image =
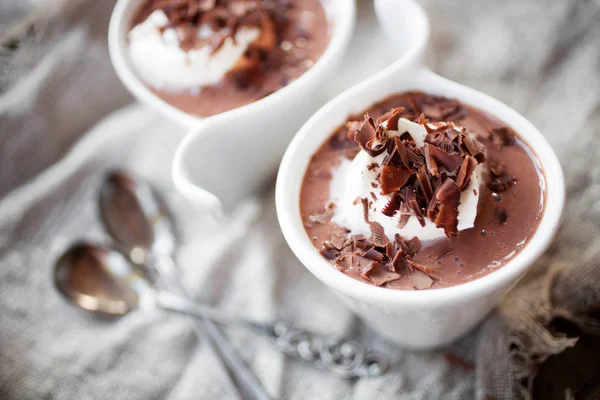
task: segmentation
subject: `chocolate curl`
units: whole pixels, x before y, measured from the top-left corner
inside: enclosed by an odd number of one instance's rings
[[[398,107],[394,108],[387,113],[380,117],[380,121],[385,124],[387,130],[396,131],[398,130],[398,122],[403,111],[404,111],[404,107]]]
[[[354,133],[353,139],[360,147],[372,157],[375,157],[382,153],[386,148],[385,133],[379,126],[376,127],[373,119],[369,114],[365,114],[364,121]]]
[[[434,221],[436,227],[443,228],[447,237],[457,236],[458,232],[457,228],[458,220],[458,208],[460,200],[460,192],[456,183],[450,179],[446,179],[438,189],[435,194],[435,198],[440,207]]]
[[[427,203],[431,201],[433,194],[433,189],[425,167],[424,166],[419,169],[417,173],[417,178],[419,185]]]
[[[458,187],[461,192],[468,186],[471,177],[478,162],[473,158],[469,156],[466,156],[463,161],[462,165],[457,176],[456,181]]]
[[[402,140],[397,136],[394,136],[394,140],[396,148],[396,150],[402,162],[406,168],[410,168],[411,167],[409,163],[408,154],[408,152],[406,146]]]
[[[427,143],[424,147],[424,153],[427,169],[432,176],[439,176],[439,170],[437,164],[435,160],[431,155],[430,149],[433,147],[428,144]]]
[[[401,204],[402,204],[400,196],[396,193],[393,193],[392,196],[386,204],[381,211],[383,215],[390,217],[394,216],[396,212],[400,209]]]

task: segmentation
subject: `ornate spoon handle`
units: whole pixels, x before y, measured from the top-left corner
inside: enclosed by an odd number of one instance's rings
[[[383,375],[388,367],[388,362],[382,354],[368,350],[358,341],[328,338],[300,328],[295,327],[283,321],[278,321],[273,324],[261,324],[249,323],[254,330],[268,336],[279,350],[292,357],[307,362],[319,369],[327,371],[338,377],[343,378],[375,377]]]
[[[154,300],[158,307],[164,309],[211,320],[221,324],[246,327],[269,338],[279,350],[290,356],[304,361],[322,370],[328,371],[337,377],[344,378],[375,377],[380,376],[387,370],[388,362],[382,354],[367,350],[361,343],[351,340],[339,340],[326,337],[295,327],[282,321],[278,321],[272,324],[264,324],[252,322],[228,316],[215,309],[197,304],[172,294],[164,292],[159,292]]]

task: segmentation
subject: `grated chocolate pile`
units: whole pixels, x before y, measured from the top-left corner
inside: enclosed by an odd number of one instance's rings
[[[169,20],[169,26],[183,33],[183,38],[180,42],[181,48],[186,51],[198,47],[199,43],[210,45],[213,54],[219,50],[228,38],[235,40],[236,32],[242,27],[254,27],[260,29],[260,35],[249,47],[230,74],[239,88],[254,85],[259,85],[263,78],[265,71],[278,67],[280,63],[279,57],[272,54],[281,42],[282,31],[289,28],[290,21],[286,16],[293,4],[288,0],[153,0],[151,8],[155,10],[162,10]],[[215,33],[211,38],[204,40],[198,39],[197,27],[203,24],[208,24]],[[307,37],[308,33],[299,31],[297,35]]]
[[[389,217],[398,216],[397,228],[402,230],[411,216],[415,216],[423,227],[427,218],[444,231],[448,238],[458,235],[458,208],[462,191],[466,190],[476,166],[486,161],[485,146],[471,135],[466,128],[450,122],[430,122],[423,113],[416,119],[401,106],[391,110],[375,120],[367,112],[362,121],[352,121],[347,124],[348,135],[361,149],[373,157],[385,154],[381,165],[375,162],[367,167],[371,170],[380,170],[372,186],[379,189],[381,195],[391,195],[390,200],[380,212]],[[361,276],[378,286],[400,278],[403,273],[409,273],[416,288],[429,288],[439,277],[432,268],[414,261],[413,257],[421,250],[421,243],[418,237],[407,239],[396,233],[391,242],[382,225],[367,218],[372,202],[366,198],[355,199],[355,204],[362,203],[365,221],[370,225],[371,236],[359,235],[348,236],[349,231],[339,227],[334,230],[331,240],[323,242],[322,254],[342,269],[352,267],[359,271]],[[398,136],[389,132],[398,130],[399,118],[407,118],[424,126],[427,131],[424,147],[419,148],[408,131]],[[490,185],[500,189],[511,182],[510,177],[504,176],[501,165],[492,165]],[[509,132],[492,132],[493,143],[506,146],[512,136]],[[452,252],[452,248],[441,246],[437,256],[441,257]],[[450,108],[448,112],[457,115],[457,108]],[[507,220],[505,215],[499,215],[499,219]],[[372,198],[376,199],[377,195],[371,191]],[[438,117],[444,116],[442,111]]]

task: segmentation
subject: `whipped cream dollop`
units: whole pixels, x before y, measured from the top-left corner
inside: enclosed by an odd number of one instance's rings
[[[129,56],[134,68],[145,82],[156,89],[177,91],[186,90],[198,90],[205,86],[215,85],[221,81],[228,72],[233,70],[243,56],[250,44],[259,38],[261,31],[256,27],[243,26],[238,29],[233,37],[226,37],[218,50],[214,52],[210,44],[186,51],[181,48],[181,42],[184,38],[181,31],[169,26],[168,16],[161,10],[155,10],[141,23],[135,26],[129,33]],[[213,31],[209,24],[201,24],[197,30],[198,39],[207,39],[214,35],[226,34]]]
[[[382,212],[396,193],[382,194],[378,179],[387,151],[373,157],[363,150],[358,153],[352,161],[344,158],[340,165],[333,170],[330,191],[331,200],[335,205],[332,221],[337,224],[350,230],[352,235],[363,234],[369,238],[371,234],[370,224],[366,221],[379,223],[384,229],[389,240],[393,241],[396,233],[408,238],[417,237],[423,241],[432,240],[446,236],[445,229],[438,227],[425,215],[424,227],[415,215],[410,215],[404,225],[399,227],[399,216],[400,210],[390,217]],[[460,193],[460,202],[458,208],[458,218],[457,231],[473,228],[477,213],[483,170],[482,164],[478,163],[468,178],[468,184]],[[416,123],[404,118],[397,119],[397,130],[386,130],[391,140],[395,136],[400,136],[406,132],[411,136],[417,148],[424,151],[428,131],[426,125],[431,129],[442,127],[453,129],[464,133],[466,129],[449,124],[441,123],[427,124]],[[369,203],[367,216],[363,205],[361,199],[366,199]],[[386,127],[387,120],[382,125]]]

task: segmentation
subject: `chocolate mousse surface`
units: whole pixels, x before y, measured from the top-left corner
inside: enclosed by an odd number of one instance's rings
[[[347,123],[336,130],[313,156],[307,169],[301,191],[300,210],[305,229],[317,250],[340,271],[363,282],[394,289],[422,289],[447,287],[467,282],[495,271],[520,252],[537,229],[544,207],[544,177],[534,154],[509,126],[487,113],[453,99],[416,92],[408,92],[389,97],[361,113],[350,117]],[[383,165],[373,165],[379,172],[379,180],[373,184],[372,198],[391,193],[391,199],[381,212],[398,218],[398,226],[402,227],[408,215],[431,220],[447,234],[442,238],[422,242],[418,237],[403,237],[393,232],[385,232],[378,222],[369,221],[371,235],[357,235],[331,221],[336,206],[331,202],[330,187],[333,171],[346,158],[352,160],[360,150],[385,155]],[[457,231],[456,224],[459,193],[468,183],[468,176],[479,163],[486,168],[479,190],[478,209],[473,228]],[[427,154],[418,151],[408,137],[385,137],[385,132],[377,127],[384,121],[390,127],[399,117],[423,123],[429,122]],[[373,202],[368,198],[358,198],[354,200],[366,209]],[[447,128],[452,125],[470,134],[460,134]]]
[[[169,19],[169,26],[177,29],[184,38],[179,46],[185,51],[209,45],[214,53],[222,46],[226,37],[221,35],[200,39],[197,28],[200,24],[208,22],[217,29],[227,28],[233,34],[241,27],[255,27],[261,30],[260,36],[247,50],[235,69],[228,72],[223,80],[215,85],[205,86],[195,90],[179,90],[157,89],[148,84],[150,90],[167,102],[187,113],[202,116],[210,116],[248,104],[261,99],[289,84],[311,68],[324,52],[329,42],[329,28],[324,8],[320,0],[150,0],[141,9],[134,20],[134,26],[142,22],[155,10],[162,10]]]

